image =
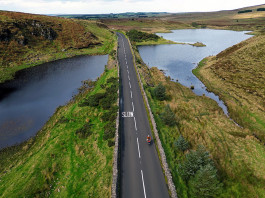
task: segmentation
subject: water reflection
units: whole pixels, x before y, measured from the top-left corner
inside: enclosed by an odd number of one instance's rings
[[[84,56],[61,60],[45,64],[19,72],[18,73],[15,80],[4,84],[0,84],[0,148],[24,141],[35,134],[45,123],[54,112],[57,107],[64,104],[71,99],[71,97],[77,93],[77,89],[81,86],[81,81],[89,79],[95,80],[102,73],[107,62],[108,56]]]
[[[227,48],[244,40],[251,37],[251,35],[244,34],[247,32],[238,32],[226,30],[197,29],[196,29],[192,29],[188,30],[175,30],[171,33],[159,33],[158,35],[170,40],[177,42],[193,43],[200,42],[206,44],[206,47],[196,47],[189,45],[169,45],[147,46],[139,46],[139,51],[142,58],[145,63],[153,68],[155,66],[165,71],[166,75],[168,75],[175,80],[177,80],[183,85],[189,87],[192,85],[196,88],[192,91],[198,95],[205,95],[215,100],[223,110],[226,115],[228,114],[227,108],[224,104],[219,98],[219,97],[212,93],[209,93],[204,85],[197,77],[192,74],[192,71],[202,59],[206,57],[211,55],[215,55]]]

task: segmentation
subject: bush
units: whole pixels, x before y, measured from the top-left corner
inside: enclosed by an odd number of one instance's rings
[[[160,116],[164,124],[168,125],[169,126],[174,126],[176,124],[176,120],[174,112],[172,111],[169,105],[166,105],[164,112],[161,113]]]
[[[185,155],[186,159],[184,161],[179,167],[182,178],[187,182],[191,177],[195,176],[196,173],[200,168],[209,164],[213,165],[213,163],[212,158],[211,160],[208,150],[207,152],[203,146],[198,146],[197,150],[196,151],[192,151]]]
[[[251,11],[253,10],[241,10],[243,11],[238,11],[238,14],[243,13],[253,12]]]
[[[111,147],[115,145],[115,142],[112,140],[108,140],[108,146]]]
[[[84,100],[85,101],[78,106],[88,106],[95,107],[99,105],[99,103],[100,99],[104,98],[106,95],[105,91],[104,93],[97,93],[93,95],[90,96]]]
[[[112,106],[109,111],[105,112],[102,116],[101,118],[103,121],[104,122],[110,121],[111,122],[115,122],[115,121],[117,117],[117,113],[118,107],[116,106],[114,107]]]
[[[180,135],[176,142],[174,144],[175,147],[179,150],[183,152],[189,149],[190,147],[189,142],[185,140],[183,136],[181,135]]]
[[[112,77],[108,79],[107,82],[108,84],[111,83],[117,84],[118,80],[118,78]]]
[[[191,22],[193,23],[191,25],[196,28],[200,25],[199,24],[195,22]]]
[[[265,11],[265,8],[258,8],[257,11]]]
[[[115,134],[116,127],[116,123],[110,122],[108,123],[104,126],[104,132],[103,139],[105,140],[114,138]]]
[[[109,97],[104,98],[100,100],[100,103],[99,103],[102,108],[106,110],[107,109],[109,109],[113,103],[113,98],[115,98],[110,96],[110,95],[108,95]]]
[[[159,38],[160,37],[154,34],[151,34],[143,32],[136,30],[131,30],[126,33],[126,34],[130,39],[131,41],[136,42],[140,42],[149,40],[153,40],[157,41]]]
[[[165,86],[162,85],[162,83],[158,83],[160,84],[156,87],[155,86],[154,93],[155,97],[159,100],[161,101],[166,99],[166,90]]]
[[[92,128],[91,124],[87,123],[83,125],[83,127],[77,130],[76,131],[75,133],[80,136],[80,137],[85,138],[91,135],[92,133],[91,127]]]
[[[116,50],[112,50],[109,54],[112,58],[114,60],[115,60],[116,52]]]
[[[205,166],[200,168],[195,175],[190,181],[189,184],[189,188],[191,197],[199,198],[203,197],[204,198],[208,198],[215,197],[219,194],[220,194],[222,188],[222,184],[220,183],[218,179],[217,172],[216,168],[210,164],[208,164]]]

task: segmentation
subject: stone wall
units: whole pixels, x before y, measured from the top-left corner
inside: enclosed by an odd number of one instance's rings
[[[112,179],[111,196],[113,198],[117,198],[118,196],[118,190],[117,192],[118,186],[118,178],[119,174],[118,170],[118,166],[119,144],[119,120],[120,118],[119,109],[118,109],[117,113],[116,124],[115,141],[113,157],[113,175]],[[117,48],[116,51],[116,62],[118,73],[118,79],[119,77],[119,63],[117,55],[118,53]],[[118,91],[118,95],[117,104],[119,108],[119,102],[120,97],[119,92],[119,88]]]

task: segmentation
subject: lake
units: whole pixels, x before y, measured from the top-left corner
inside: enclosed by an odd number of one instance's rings
[[[172,33],[162,33],[156,34],[168,40],[171,40],[177,42],[193,43],[200,42],[204,43],[207,47],[196,47],[189,45],[181,45],[177,44],[163,45],[139,46],[139,52],[143,60],[148,66],[152,67],[156,67],[164,71],[166,75],[168,75],[175,80],[178,80],[178,82],[187,87],[194,86],[194,93],[200,96],[204,94],[209,97],[215,100],[223,110],[226,115],[228,115],[227,107],[224,104],[219,98],[219,97],[212,93],[207,91],[203,83],[194,75],[193,75],[192,71],[203,58],[220,53],[223,50],[251,37],[253,35],[247,35],[245,31],[216,30],[208,29],[189,29],[185,30],[173,30]]]
[[[72,58],[60,60],[44,64],[17,72],[15,79],[6,83],[0,85],[0,148],[20,143],[35,135],[43,126],[53,114],[58,106],[66,104],[74,95],[78,93],[78,88],[82,85],[82,81],[90,79],[91,80],[96,80],[103,72],[108,59],[108,55],[102,56],[80,56]]]

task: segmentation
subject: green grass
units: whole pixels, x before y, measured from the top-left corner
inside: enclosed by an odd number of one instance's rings
[[[264,49],[265,35],[258,35],[231,47],[214,57],[210,57],[203,60],[193,72],[207,87],[211,91],[217,94],[225,102],[228,107],[229,113],[232,118],[243,127],[248,128],[251,132],[253,134],[264,143],[265,139],[265,135],[264,102],[265,95],[264,88],[264,72],[263,68],[264,62]]]
[[[148,97],[149,103],[156,121],[157,126],[160,138],[167,157],[167,161],[173,177],[177,192],[180,197],[189,197],[187,184],[181,178],[177,168],[179,163],[183,160],[183,153],[176,151],[173,144],[180,134],[191,143],[192,148],[196,148],[197,145],[202,144],[210,153],[218,170],[219,175],[224,187],[219,197],[261,197],[264,193],[263,187],[265,183],[264,178],[265,150],[263,146],[249,130],[238,127],[224,115],[221,109],[216,102],[204,96],[196,96],[190,89],[183,86],[178,83],[170,81],[170,78],[165,77],[163,73],[156,68],[149,69],[144,65],[138,52],[134,50],[136,57],[138,68]],[[175,113],[178,123],[177,127],[170,127],[163,124],[159,115],[164,109],[168,103]],[[169,99],[163,102],[157,100],[151,97],[150,90],[161,81],[166,88]],[[200,63],[200,67],[207,63],[205,59]]]
[[[70,102],[65,106],[58,108],[54,114],[40,132],[33,138],[21,145],[5,149],[0,152],[0,194],[4,197],[43,197],[47,196],[52,197],[110,197],[111,192],[113,147],[108,147],[108,141],[102,140],[103,128],[105,123],[101,121],[100,116],[106,111],[99,107],[79,107],[78,104],[86,97],[92,94],[102,91],[101,85],[106,83],[107,79],[111,77],[117,77],[117,68],[104,71],[106,72],[98,79],[95,88],[91,91],[88,90],[83,93],[76,96],[74,100]],[[84,139],[74,132],[86,123],[92,124],[92,134]]]

